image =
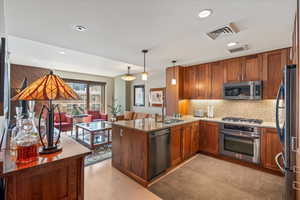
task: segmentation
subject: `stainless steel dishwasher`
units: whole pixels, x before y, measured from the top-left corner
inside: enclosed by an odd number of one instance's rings
[[[170,167],[170,130],[168,129],[164,129],[162,130],[151,132],[149,134],[149,180],[150,180],[157,176]]]

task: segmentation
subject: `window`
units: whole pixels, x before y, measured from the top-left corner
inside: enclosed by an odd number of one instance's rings
[[[134,106],[145,106],[145,86],[143,85],[135,85],[134,88]]]
[[[87,113],[87,111],[96,111],[105,112],[105,83],[86,81],[65,79],[64,81],[80,96],[80,100],[79,100],[57,101],[60,107],[61,112],[65,112],[70,115],[76,115],[80,114]]]

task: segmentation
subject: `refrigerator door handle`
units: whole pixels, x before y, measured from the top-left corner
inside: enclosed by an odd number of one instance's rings
[[[280,99],[283,95],[284,89],[283,84],[281,84],[278,90],[277,96],[276,99],[276,108],[275,112],[276,122],[276,127],[278,136],[281,142],[284,143],[284,137],[282,128],[280,127],[279,118],[279,109],[283,109],[284,108],[279,106]]]
[[[284,173],[286,172],[284,168],[281,166],[280,161],[279,160],[281,156],[283,160],[283,164],[284,162],[283,153],[281,152],[282,153],[278,153],[275,157],[275,161],[279,169]]]

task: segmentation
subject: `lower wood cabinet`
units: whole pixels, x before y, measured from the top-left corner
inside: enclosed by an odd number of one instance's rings
[[[219,125],[218,123],[208,122],[200,122],[199,131],[199,137],[200,143],[199,150],[208,153],[215,154],[217,155],[219,151],[218,143],[219,139]]]
[[[266,168],[273,170],[280,171],[280,170],[276,164],[275,160],[275,156],[279,153],[283,151],[283,148],[281,144],[277,134],[276,129],[272,128],[264,128],[262,129],[261,146],[261,157],[262,165],[265,169]]]
[[[194,123],[183,124],[185,125],[176,126],[171,128],[171,165],[174,166],[178,165],[181,162],[189,158],[193,155],[196,154],[199,150],[199,122],[192,122]]]
[[[191,139],[193,124],[185,124],[187,125],[183,125],[182,130],[182,144],[183,144],[182,148],[182,152],[183,160],[188,159],[191,155],[192,154],[191,151]]]
[[[171,143],[170,147],[171,157],[171,164],[172,166],[176,166],[178,164],[182,161],[182,126],[176,126],[171,128]]]
[[[113,125],[112,136],[113,143],[112,148],[112,163],[114,167],[125,170],[137,176],[142,178],[144,180],[148,180],[148,164],[147,166],[148,158],[148,133],[140,131],[133,129],[127,129],[129,128],[124,129],[120,127],[114,126]]]
[[[191,135],[191,153],[192,155],[197,153],[199,151],[199,147],[200,139],[199,141],[200,136],[199,129],[199,123],[197,122],[195,123],[193,123]]]

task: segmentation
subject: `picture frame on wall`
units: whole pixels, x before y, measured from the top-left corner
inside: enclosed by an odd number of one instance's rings
[[[134,106],[138,106],[142,107],[145,106],[145,86],[143,85],[134,85]]]
[[[149,106],[156,107],[162,107],[163,105],[164,96],[165,88],[151,88],[149,94]]]

